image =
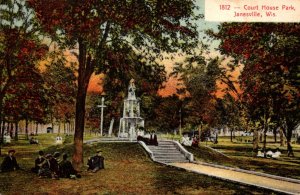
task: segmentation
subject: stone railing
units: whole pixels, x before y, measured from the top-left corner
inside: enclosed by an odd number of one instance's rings
[[[147,152],[152,160],[154,161],[154,157],[153,153],[143,141],[138,141],[138,142]]]
[[[186,150],[178,141],[172,141],[176,147],[180,152],[184,154],[185,157],[191,162],[195,161],[194,160],[194,155]]]

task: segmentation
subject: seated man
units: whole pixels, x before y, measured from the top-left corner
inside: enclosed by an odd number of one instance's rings
[[[275,158],[276,159],[280,157],[281,153],[279,149],[280,148],[277,148],[275,153],[273,153],[272,158]]]
[[[62,137],[58,136],[57,135],[55,143],[58,145],[63,144],[63,142]]]
[[[261,150],[258,150],[257,157],[264,157],[264,152],[263,154]]]
[[[60,155],[60,153],[59,152],[55,152],[53,156],[51,155],[50,154],[48,159],[50,164],[50,168],[52,179],[58,179],[59,175],[59,166],[58,162],[59,164],[58,160],[59,162],[58,158]]]
[[[1,169],[0,171],[2,172],[6,172],[13,171],[19,169],[20,169],[20,168],[17,162],[15,156],[14,158],[15,150],[10,150],[9,149],[8,154],[4,159],[1,165]]]
[[[181,144],[185,146],[191,146],[192,144],[192,142],[189,137],[185,136],[184,135],[181,139]]]
[[[39,169],[40,170],[42,166],[44,161],[46,160],[44,156],[44,152],[43,151],[39,151],[39,155],[37,159],[36,157],[35,163],[35,167],[34,167],[30,170],[35,173],[39,173]]]
[[[49,177],[50,179],[52,175],[51,174],[50,168],[50,164],[49,160],[51,156],[51,154],[47,154],[44,159],[45,159],[40,165],[40,169],[38,171],[38,175],[40,178],[45,177]]]
[[[60,177],[65,178],[77,178],[75,177],[79,178],[81,177],[73,167],[71,162],[68,159],[67,161],[68,155],[66,154],[63,155],[63,160],[59,163],[60,173]]]
[[[198,147],[199,142],[197,138],[195,137],[193,137],[192,144],[193,147]]]
[[[38,144],[38,140],[36,138],[32,137],[31,137],[29,141],[30,144]]]
[[[101,153],[102,152],[101,150],[97,150],[96,155],[88,159],[88,161],[87,166],[88,164],[88,170],[92,170],[92,172],[96,172],[100,169],[104,169],[104,158]]]
[[[272,150],[268,150],[266,154],[267,159],[268,158],[270,158],[274,155],[273,154]]]

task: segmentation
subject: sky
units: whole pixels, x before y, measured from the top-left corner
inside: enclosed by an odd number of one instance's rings
[[[202,41],[206,41],[205,37],[208,37],[205,33],[205,31],[209,29],[214,29],[212,30],[217,31],[217,28],[219,23],[206,21],[205,19],[200,19],[197,23],[198,27],[199,37]],[[163,85],[166,87],[158,92],[161,96],[167,96],[176,93],[176,88],[177,82],[175,78],[169,78],[167,82]],[[97,83],[101,83],[101,78],[103,78],[103,75],[93,75],[90,81],[88,91],[92,91],[101,93],[102,89],[102,87]],[[173,60],[163,60],[162,62],[165,66],[168,74],[172,71],[173,65],[177,62],[181,62],[184,58],[184,56],[180,56],[182,57],[178,57]],[[204,14],[205,8],[205,0],[196,0],[196,4],[200,9],[195,13],[200,14]],[[215,49],[218,45],[218,41],[214,41],[209,45],[211,56],[215,56],[219,54],[218,53]]]

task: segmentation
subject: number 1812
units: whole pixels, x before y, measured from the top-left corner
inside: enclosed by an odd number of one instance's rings
[[[218,5],[220,6],[220,10],[230,10],[230,5]]]

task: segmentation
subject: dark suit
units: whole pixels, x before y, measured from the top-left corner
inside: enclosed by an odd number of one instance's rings
[[[15,169],[19,169],[19,165],[18,165],[15,157],[13,156],[9,156],[9,155],[5,157],[1,165],[1,171],[3,172],[14,171]]]
[[[66,160],[64,160],[59,164],[60,170],[60,177],[66,178],[70,178],[70,175],[77,175],[77,172],[73,167],[70,161]]]
[[[104,157],[96,155],[97,156],[93,156],[90,160],[89,158],[88,165],[89,166],[88,170],[93,170],[93,172],[95,172],[99,170],[100,169],[104,169]]]
[[[38,173],[38,172],[41,167],[43,163],[46,159],[43,157],[38,157],[35,161],[35,167],[31,169],[32,171],[33,172]]]

